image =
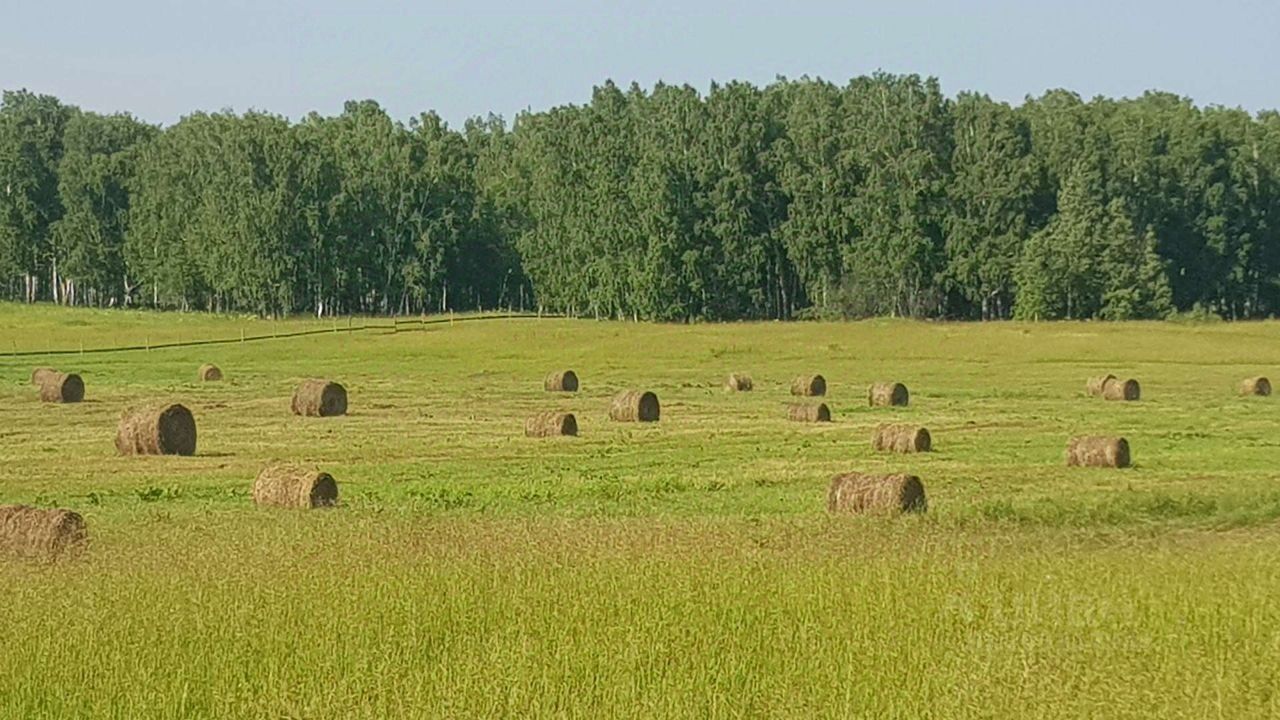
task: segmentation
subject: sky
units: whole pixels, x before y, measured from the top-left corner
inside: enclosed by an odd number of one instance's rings
[[[159,0],[0,0],[0,89],[30,89],[97,112],[127,111],[147,121],[169,125],[194,110],[268,110],[296,119],[311,111],[339,114],[345,100],[373,98],[400,120],[432,109],[456,127],[470,116],[498,113],[510,120],[520,111],[588,101],[593,87],[604,81],[687,84],[705,90],[712,81],[746,80],[763,85],[778,77],[816,76],[840,83],[878,70],[938,77],[946,94],[972,89],[1012,103],[1053,88],[1067,88],[1086,96],[1132,97],[1153,88],[1189,97],[1198,103],[1237,106],[1252,111],[1280,108],[1280,3],[1275,0],[1057,0],[774,2],[608,2],[487,0],[474,3],[400,2],[369,0],[166,2]]]

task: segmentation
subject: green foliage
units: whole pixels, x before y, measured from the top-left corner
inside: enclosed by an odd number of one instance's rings
[[[196,113],[161,131],[123,116],[100,117],[27,92],[6,93],[0,119],[0,297],[79,304],[249,311],[260,315],[369,313],[394,314],[520,306],[580,316],[677,321],[885,315],[972,318],[1149,318],[1199,307],[1228,318],[1267,317],[1280,309],[1280,115],[1196,106],[1183,98],[1153,91],[1133,100],[1084,99],[1058,89],[1014,107],[969,92],[948,100],[935,79],[877,73],[840,86],[820,79],[779,80],[761,89],[746,83],[715,84],[704,94],[688,86],[597,86],[589,103],[521,113],[510,126],[498,117],[474,118],[456,132],[430,112],[399,123],[372,100],[349,102],[335,118],[313,114],[296,123],[265,113]]]
[[[58,190],[58,165],[62,157],[64,127],[72,111],[52,96],[37,95],[24,91],[4,91],[0,105],[0,287],[7,296],[33,300],[40,295],[40,277],[48,281],[47,287],[57,288],[56,271],[51,268],[50,229],[63,213]],[[20,290],[17,282],[20,278],[23,282]]]
[[[297,125],[262,113],[193,115],[169,129],[143,152],[138,172],[134,228],[127,243],[130,268],[150,291],[139,299],[154,305],[250,310],[266,316],[310,309],[319,315],[347,312],[401,313],[496,304],[504,298],[489,275],[513,264],[509,256],[493,250],[488,233],[496,227],[477,187],[474,159],[466,140],[433,115],[423,115],[405,127],[391,120],[375,102],[349,103],[341,116],[330,119],[312,116]],[[455,301],[449,301],[451,277]]]
[[[1222,316],[1214,312],[1205,306],[1200,304],[1196,304],[1190,309],[1184,312],[1171,314],[1167,319],[1173,322],[1185,324],[1211,324],[1223,322]]]
[[[134,179],[134,164],[138,147],[153,138],[157,130],[126,115],[101,116],[93,113],[77,112],[66,123],[63,138],[64,152],[58,168],[59,195],[65,213],[52,227],[52,253],[65,286],[63,295],[69,304],[76,304],[77,288],[85,288],[85,302],[91,305],[123,303],[129,292],[123,248],[129,225],[130,186]]]
[[[1102,195],[1102,180],[1098,165],[1080,159],[1067,177],[1057,202],[1057,212],[1046,227],[1031,238],[1023,252],[1015,275],[1020,291],[1016,304],[1015,317],[1028,320],[1091,317],[1099,310],[1102,281],[1101,253],[1106,245],[1106,216]]]
[[[1116,200],[1108,207],[1109,225],[1109,242],[1103,252],[1106,280],[1103,291],[1100,317],[1111,320],[1160,319],[1168,316],[1173,310],[1172,295],[1165,268],[1165,263],[1156,252],[1157,243],[1151,230],[1139,235],[1134,230],[1127,210],[1121,201]]]
[[[1172,311],[1172,296],[1163,261],[1158,255],[1152,231],[1139,235],[1130,220],[1131,212],[1119,198],[1104,205],[1102,177],[1096,164],[1081,159],[1068,177],[1058,202],[1058,212],[1046,227],[1028,242],[1015,274],[1020,288],[1015,314],[1019,319],[1101,318],[1115,320],[1160,318]]]
[[[879,74],[854,80],[845,92],[849,147],[863,178],[852,203],[854,217],[854,240],[842,248],[844,291],[850,308],[856,315],[935,316],[943,309],[938,278],[945,262],[942,235],[947,181],[949,177],[952,137],[946,104],[936,80],[923,81],[917,76],[900,77]]]
[[[1044,182],[1038,159],[1033,155],[1029,123],[1011,108],[982,96],[963,93],[952,106],[953,147],[946,217],[944,223],[948,278],[951,286],[964,301],[966,315],[977,309],[982,319],[1007,317],[1012,309],[1016,288],[1013,271],[1031,234],[1037,198],[1042,195]]]

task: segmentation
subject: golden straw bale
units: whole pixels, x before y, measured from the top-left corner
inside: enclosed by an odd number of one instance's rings
[[[871,407],[907,406],[909,402],[909,394],[905,384],[894,382],[877,382],[868,387],[868,401]]]
[[[120,417],[116,439],[116,448],[121,455],[193,455],[196,448],[197,435],[195,422],[192,413],[182,404],[154,404],[127,409]]]
[[[1103,398],[1107,400],[1120,401],[1136,401],[1140,399],[1140,386],[1137,380],[1132,379],[1122,380],[1114,378],[1104,384],[1103,393]]]
[[[831,422],[832,418],[829,407],[824,403],[819,403],[815,405],[811,404],[790,404],[788,410],[788,416],[791,421],[812,423],[817,422]]]
[[[576,436],[578,432],[576,418],[572,413],[553,411],[543,411],[527,419],[525,425],[525,436],[530,437],[543,438],[561,436]]]
[[[903,424],[882,424],[875,429],[872,439],[872,446],[875,451],[905,453],[928,452],[932,450],[930,433],[925,427]]]
[[[52,559],[77,554],[83,550],[87,540],[87,530],[82,516],[75,512],[64,509],[44,509],[23,505],[0,505],[0,554],[27,559]]]
[[[262,469],[255,480],[252,491],[253,501],[260,506],[312,509],[337,505],[338,489],[332,475],[314,469],[286,463],[273,463]]]
[[[1117,379],[1115,375],[1109,374],[1087,378],[1086,385],[1086,395],[1093,397],[1102,397],[1105,386],[1109,382]]]
[[[646,391],[631,390],[619,393],[612,400],[609,411],[610,418],[615,421],[626,422],[658,422],[660,414],[660,407],[658,399],[654,393]]]
[[[1241,386],[1241,395],[1269,396],[1271,393],[1271,384],[1267,378],[1262,376],[1245,379]]]
[[[1070,439],[1066,454],[1067,466],[1123,468],[1129,467],[1131,463],[1130,447],[1126,439],[1122,437],[1092,436],[1081,436]]]
[[[798,376],[794,379],[791,386],[791,394],[797,396],[825,396],[827,388],[825,378],[819,374]]]
[[[576,373],[571,369],[549,373],[544,380],[544,389],[549,392],[577,392],[579,388],[579,381]]]
[[[311,417],[325,417],[345,415],[348,407],[346,390],[341,384],[323,379],[307,379],[298,386],[292,398],[291,407],[293,414]]]
[[[923,512],[928,508],[923,485],[917,476],[905,474],[878,475],[853,472],[837,475],[832,478],[828,493],[828,511],[834,513],[869,513],[873,514],[915,512]]]
[[[82,379],[78,374],[70,373],[53,372],[42,375],[39,387],[40,398],[43,402],[56,403],[77,403],[83,400],[85,393],[85,387]]]

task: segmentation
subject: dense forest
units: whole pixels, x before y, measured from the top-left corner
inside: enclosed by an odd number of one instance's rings
[[[520,114],[510,125],[492,116],[453,130],[432,113],[398,123],[373,101],[350,102],[336,118],[312,114],[296,122],[269,113],[195,113],[164,129],[123,114],[102,116],[26,90],[5,92],[0,107],[0,298],[70,304],[243,311],[264,314],[413,313],[513,306],[586,316],[670,320],[710,320],[888,315],[973,319],[1156,318],[1179,312],[1247,319],[1280,313],[1280,113],[1196,106],[1185,98],[1153,92],[1136,99],[1092,99],[1057,89],[1014,107],[971,92],[947,98],[934,79],[878,74],[839,85],[819,80],[779,80],[763,88],[735,82],[702,93],[688,86],[596,87],[589,104]]]

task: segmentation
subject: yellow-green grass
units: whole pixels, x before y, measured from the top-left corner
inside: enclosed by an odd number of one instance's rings
[[[519,319],[137,352],[0,359],[0,501],[69,506],[85,514],[93,543],[81,559],[50,566],[0,561],[0,717],[455,717],[459,716],[686,717],[1268,717],[1280,714],[1280,479],[1280,399],[1239,397],[1236,386],[1247,375],[1275,375],[1280,324],[955,324],[885,321],[839,324],[655,325]],[[83,311],[0,305],[0,351],[90,347],[261,334],[262,321],[217,316]],[[827,518],[823,498],[830,475],[845,470],[911,471],[923,477],[931,507],[924,518]],[[112,443],[117,415],[126,405],[155,398],[183,401],[196,415],[200,446],[193,458],[117,458]],[[315,463],[338,478],[342,507],[314,513],[254,509],[248,497],[254,475],[270,459]],[[1122,471],[1065,467],[1066,439],[1086,432],[1128,436],[1137,467]],[[314,375],[346,384],[352,413],[340,419],[295,418],[287,412],[293,385]],[[790,378],[811,371],[826,375],[835,423],[823,426],[787,422]],[[937,452],[915,457],[872,453],[870,428],[887,419],[929,426]],[[86,403],[41,405],[27,378],[42,364],[83,374]],[[663,419],[653,426],[609,422],[610,395],[633,386],[658,393]],[[522,437],[525,416],[557,407],[576,412],[581,437],[541,440]],[[1142,381],[1142,401],[1115,404],[1084,396],[1084,379],[1107,371]],[[901,380],[912,390],[909,408],[867,408],[865,387],[874,380]],[[570,396],[542,392],[543,375],[564,367],[578,371],[583,391]],[[729,371],[750,372],[756,390],[731,394],[720,387]],[[196,382],[201,362],[221,365],[225,382]],[[331,320],[278,323],[282,331],[332,326]]]

